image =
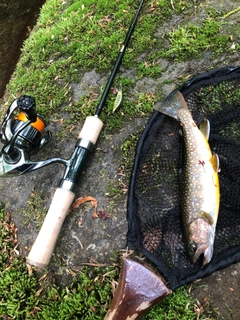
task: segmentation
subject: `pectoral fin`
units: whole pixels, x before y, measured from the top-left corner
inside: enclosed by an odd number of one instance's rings
[[[211,215],[208,213],[204,211],[201,212],[201,216],[209,225],[213,225],[214,223],[214,221]]]
[[[199,129],[202,133],[206,140],[208,141],[210,133],[210,123],[208,119],[207,121],[206,117],[201,123],[199,127]]]
[[[219,158],[217,154],[213,154],[211,159],[211,163],[215,172],[218,173],[219,171]]]

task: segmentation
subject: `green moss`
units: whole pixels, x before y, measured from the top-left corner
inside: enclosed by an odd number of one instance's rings
[[[126,184],[128,184],[128,180],[129,181],[133,163],[133,159],[134,157],[137,144],[139,138],[143,130],[143,128],[135,135],[130,135],[130,137],[124,141],[124,143],[120,146],[122,157],[121,162],[124,166],[124,169]]]
[[[72,102],[72,91],[68,83],[81,81],[80,73],[94,69],[99,73],[109,73],[117,56],[134,15],[138,4],[134,0],[112,2],[100,1],[87,0],[83,3],[75,0],[65,2],[54,0],[48,0],[43,7],[37,25],[29,38],[25,41],[22,51],[22,55],[12,79],[8,86],[7,94],[10,98],[24,94],[33,95],[36,99],[38,111],[42,116],[48,119],[54,114],[58,117],[62,111],[62,106],[70,106],[64,110],[69,113],[71,119],[81,118],[85,116],[86,112],[81,110],[76,118],[75,106]],[[173,13],[186,9],[187,3],[182,1],[173,7],[168,0],[160,0],[156,4],[148,3],[144,4],[142,12],[123,61],[124,69],[132,68],[139,65],[136,60],[139,54],[156,46],[156,39],[154,35],[157,26],[171,17]],[[147,61],[147,68],[142,62],[137,69],[140,77],[144,75],[158,77],[161,73],[161,68],[153,61]],[[113,117],[109,119],[110,127],[118,129],[123,123],[121,112],[118,116],[119,122]],[[90,100],[91,106],[87,111],[94,113],[96,109],[98,101],[91,97],[85,97]],[[134,116],[134,108],[131,106],[131,116]],[[114,97],[109,97],[108,101],[110,105]],[[106,107],[106,116],[109,117],[108,107]]]
[[[32,307],[32,302],[38,286],[37,281],[34,277],[28,276],[28,271],[22,260],[18,255],[19,254],[16,236],[16,230],[14,225],[10,218],[10,214],[5,212],[5,211],[1,206],[0,211],[0,286],[0,315],[8,319],[25,319],[26,312],[30,311]]]
[[[54,276],[51,272],[47,273],[39,279],[35,273],[30,273],[24,261],[19,255],[17,248],[16,230],[9,216],[4,209],[0,208],[0,306],[0,314],[3,319],[16,319],[20,320],[33,319],[60,319],[64,320],[69,319],[103,319],[108,308],[112,297],[112,288],[111,284],[118,276],[118,269],[116,265],[103,268],[90,268],[84,267],[80,272],[75,274],[69,287],[62,289],[53,284],[54,280]]]
[[[9,216],[1,206],[0,211],[0,258],[1,262],[0,267],[0,314],[3,319],[11,319],[24,320],[28,319],[65,320],[84,319],[88,320],[103,319],[109,307],[112,297],[112,283],[119,279],[119,269],[116,265],[118,255],[113,257],[114,264],[103,268],[95,267],[84,267],[78,272],[73,272],[73,278],[71,283],[68,287],[61,289],[54,284],[54,274],[50,271],[39,278],[34,271],[32,274],[23,260],[18,254],[17,247],[16,230]],[[165,319],[196,319],[196,314],[193,310],[194,306],[194,302],[187,291],[187,286],[177,290],[171,295],[150,310],[142,319],[152,319],[156,320]]]
[[[183,287],[178,289],[171,295],[162,300],[159,304],[152,308],[148,314],[142,317],[142,320],[185,320],[196,319],[196,314],[193,309],[193,301],[187,292],[187,287]],[[201,319],[201,317],[197,319]]]
[[[132,120],[134,116],[143,116],[152,112],[153,108],[154,98],[154,94],[141,93],[137,93],[137,101],[127,98],[130,94],[129,86],[131,85],[131,79],[127,79],[122,77],[118,80],[119,82],[118,88],[122,88],[123,95],[122,102],[118,109],[113,113],[114,102],[116,98],[116,94],[111,93],[110,91],[107,103],[105,106],[104,112],[101,116],[101,120],[105,123],[105,134],[112,134],[112,133],[120,130],[126,121]],[[67,106],[63,110],[70,113],[69,118],[64,120],[64,126],[65,130],[71,128],[71,133],[74,128],[78,129],[79,122],[80,122],[88,116],[94,114],[95,107],[98,103],[100,98],[98,94],[94,94],[92,90],[91,93],[81,96],[77,103],[71,103]]]
[[[149,62],[144,61],[139,64],[137,68],[138,76],[141,77],[151,77],[156,78],[160,76],[162,72],[160,65],[154,61],[147,63]]]
[[[167,50],[161,52],[163,57],[168,58],[172,58],[176,61],[182,61],[187,59],[198,58],[207,50],[210,51],[216,55],[225,51],[228,46],[229,40],[229,35],[223,33],[219,33],[223,26],[223,22],[214,20],[209,18],[205,20],[204,19],[201,26],[194,25],[190,23],[184,26],[181,26],[165,35],[165,39],[169,40],[169,45]]]
[[[95,88],[98,98],[89,92],[77,102],[72,102],[72,93],[71,82],[81,82],[81,74],[87,71],[95,69],[100,74],[109,74],[123,42],[138,5],[133,0],[112,2],[100,1],[87,0],[83,3],[76,0],[65,2],[54,0],[48,0],[43,7],[37,25],[29,38],[25,41],[22,51],[22,55],[12,79],[9,84],[7,93],[10,99],[21,94],[29,94],[35,97],[39,114],[48,120],[52,117],[62,117],[63,112],[66,120],[63,130],[69,132],[69,125],[76,127],[87,115],[95,113],[99,100],[99,88]],[[229,36],[221,30],[223,23],[219,18],[220,12],[211,13],[207,19],[203,20],[200,26],[194,25],[186,21],[184,26],[181,26],[165,35],[163,40],[158,38],[156,31],[174,14],[189,14],[193,8],[189,1],[172,2],[167,0],[160,0],[155,3],[147,2],[144,5],[129,46],[123,60],[123,66],[126,70],[135,68],[137,72],[137,80],[146,77],[158,78],[163,71],[158,62],[159,58],[174,59],[178,61],[200,56],[204,51],[209,50],[215,54],[227,48]],[[123,103],[116,116],[111,114],[115,96],[110,93],[104,111],[101,116],[103,121],[107,118],[106,130],[112,131],[120,128],[127,117],[135,117],[146,113],[145,104],[141,110],[131,100],[131,91],[135,85],[126,75],[125,79],[116,80],[115,87],[121,82],[124,96]],[[142,52],[146,55],[142,62],[137,60]],[[162,50],[165,42],[167,49]]]
[[[46,296],[47,300],[42,301],[41,308],[42,310],[37,313],[36,319],[80,319],[84,317],[84,319],[103,319],[110,301],[111,286],[111,282],[116,275],[116,270],[110,267],[105,269],[93,268],[94,269],[85,268],[76,276],[69,287],[61,291],[56,287],[49,289]]]
[[[201,106],[205,112],[209,113],[216,112],[222,110],[222,106],[228,105],[230,100],[231,102],[232,108],[233,108],[238,105],[240,97],[240,94],[239,89],[234,80],[231,81],[228,81],[228,85],[227,86],[225,82],[218,83],[215,85],[203,87],[200,88],[199,91],[195,91],[195,97],[198,102],[198,106]]]
[[[122,184],[118,181],[114,180],[109,180],[108,182],[107,180],[106,189],[107,193],[111,198],[115,199],[119,198],[119,197],[122,193],[121,189],[123,188]]]

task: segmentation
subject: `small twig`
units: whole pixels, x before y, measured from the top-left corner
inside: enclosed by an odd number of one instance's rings
[[[73,266],[73,267],[71,266],[72,269],[77,268],[80,266],[86,266],[101,267],[106,267],[107,265],[108,264],[98,263],[92,263],[88,262],[90,263],[85,262],[83,263],[81,263],[77,266]]]
[[[239,7],[229,12],[222,17],[224,19],[235,13],[238,13],[236,12],[240,11],[240,5]]]

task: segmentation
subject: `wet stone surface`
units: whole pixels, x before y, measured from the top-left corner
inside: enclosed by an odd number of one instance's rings
[[[232,265],[225,269],[220,271],[216,272],[207,278],[201,280],[194,283],[192,287],[193,288],[192,292],[194,297],[196,297],[200,303],[200,305],[212,315],[214,319],[229,319],[236,320],[240,318],[239,300],[240,294],[240,290],[239,286],[240,280],[240,263]]]

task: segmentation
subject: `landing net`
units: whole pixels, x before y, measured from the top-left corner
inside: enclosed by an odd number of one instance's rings
[[[183,152],[182,139],[179,133],[180,126],[177,121],[156,111],[149,120],[138,142],[129,189],[127,213],[128,224],[127,245],[138,249],[150,260],[154,263],[165,277],[172,289],[206,276],[229,265],[240,261],[240,67],[224,67],[200,75],[184,83],[182,87],[178,89],[183,95],[198,126],[205,117],[210,121],[211,129],[209,143],[212,151],[218,154],[220,162],[220,171],[219,175],[221,196],[219,216],[216,231],[213,257],[209,264],[202,268],[202,260],[198,260],[196,264],[192,265],[189,260],[183,239],[181,221],[179,170],[182,165]]]

